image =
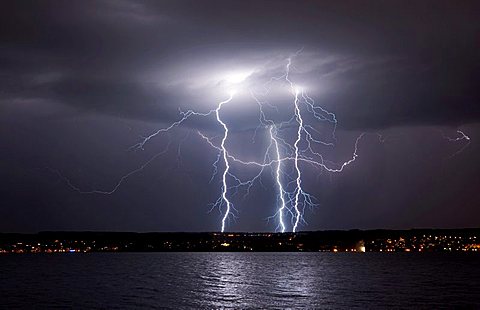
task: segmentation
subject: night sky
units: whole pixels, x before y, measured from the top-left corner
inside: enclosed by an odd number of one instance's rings
[[[259,89],[272,77],[282,74],[288,57],[302,50],[293,60],[291,79],[305,88],[317,104],[336,114],[338,121],[336,146],[321,150],[328,160],[341,163],[351,158],[356,137],[363,132],[367,133],[358,145],[358,158],[341,173],[331,173],[301,163],[304,189],[316,197],[316,208],[307,208],[300,230],[436,227],[441,228],[478,227],[480,214],[480,1],[133,1],[127,0],[83,1],[1,1],[0,15],[0,232],[31,232],[45,230],[184,231],[218,231],[222,214],[208,205],[220,196],[221,181],[218,175],[209,183],[217,153],[198,135],[197,130],[218,141],[224,130],[211,118],[192,118],[170,131],[151,139],[142,151],[130,149],[145,136],[180,119],[179,110],[207,111],[228,97],[223,77],[231,72],[250,72],[245,84],[248,89]],[[237,210],[227,223],[227,231],[274,231],[278,224],[275,218],[277,192],[269,169],[244,199],[242,191],[232,199]],[[258,106],[246,90],[221,111],[231,131],[227,144],[231,152],[246,160],[260,160],[265,149],[265,130],[260,130],[254,143],[251,139],[258,124]],[[288,118],[293,96],[280,83],[269,100],[280,107],[279,119]],[[82,191],[113,189],[122,176],[140,167],[153,156],[164,151],[143,170],[129,177],[110,195],[78,193],[60,175]],[[461,139],[457,129],[469,136],[471,140]],[[236,165],[236,173],[251,173]]]

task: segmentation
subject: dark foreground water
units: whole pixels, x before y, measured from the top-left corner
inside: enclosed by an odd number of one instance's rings
[[[468,254],[393,254],[371,253],[359,254],[335,253],[139,253],[97,254],[36,255],[0,255],[0,307],[10,309],[18,307],[25,308],[166,308],[176,309],[261,308],[345,309],[396,308],[465,308],[480,309],[480,255]]]

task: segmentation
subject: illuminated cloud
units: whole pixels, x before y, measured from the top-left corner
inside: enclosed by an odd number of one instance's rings
[[[212,163],[219,152],[198,135],[198,129],[218,147],[223,131],[217,122],[202,117],[189,119],[161,138],[153,140],[144,151],[133,151],[130,147],[155,131],[175,123],[190,109],[204,113],[235,92],[232,102],[222,107],[221,116],[228,126],[232,153],[245,160],[263,160],[263,147],[271,140],[267,131],[251,139],[258,125],[258,104],[248,91],[253,91],[258,99],[275,105],[264,109],[277,124],[292,117],[292,90],[281,83],[273,83],[267,94],[264,86],[271,78],[283,75],[286,57],[303,48],[291,69],[291,78],[319,106],[334,114],[338,122],[336,147],[325,146],[322,150],[328,160],[342,163],[358,157],[353,169],[347,169],[341,178],[326,172],[304,174],[304,190],[318,197],[320,206],[309,219],[309,228],[403,227],[441,225],[445,226],[466,225],[479,217],[477,203],[478,123],[480,119],[478,33],[477,2],[456,3],[429,1],[406,6],[403,2],[236,1],[72,1],[46,1],[7,1],[0,13],[0,122],[2,190],[0,225],[7,230],[22,226],[28,229],[79,229],[185,230],[218,230],[218,217],[202,208],[217,197],[219,184],[208,184]],[[243,205],[238,221],[232,223],[232,228],[246,230],[272,229],[265,222],[278,205],[270,192],[254,189]],[[170,149],[121,185],[122,190],[109,197],[82,196],[66,188],[56,175],[42,170],[46,165],[60,170],[83,189],[111,188],[121,176],[140,167],[169,144]],[[255,175],[254,168],[232,168],[232,172],[246,178]],[[277,191],[275,179],[264,175],[265,187]],[[325,128],[314,128],[322,133],[322,141],[331,141],[331,132]],[[354,151],[356,138],[365,131],[370,133],[358,145],[358,153]],[[293,123],[285,138],[294,143],[295,127]],[[290,177],[295,177],[295,170],[285,165]],[[313,122],[312,115],[306,114],[304,121]],[[182,197],[181,207],[176,197]]]

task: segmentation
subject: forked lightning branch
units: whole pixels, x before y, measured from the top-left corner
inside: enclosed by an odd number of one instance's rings
[[[222,132],[220,141],[214,142],[214,138],[198,131],[199,136],[218,152],[214,162],[212,180],[217,177],[221,179],[220,196],[211,204],[211,209],[218,208],[221,213],[221,222],[218,226],[222,232],[226,230],[230,220],[235,216],[236,210],[232,198],[242,187],[248,194],[253,186],[257,186],[266,169],[270,171],[276,196],[276,205],[271,207],[275,209],[271,217],[276,223],[276,231],[284,232],[289,231],[295,232],[306,223],[304,216],[306,210],[315,206],[316,197],[304,190],[304,167],[312,167],[332,173],[340,173],[357,159],[359,142],[366,133],[359,134],[352,148],[352,155],[346,162],[338,163],[327,160],[319,149],[332,148],[336,145],[335,133],[337,126],[337,119],[335,115],[316,103],[308,94],[306,90],[292,80],[290,76],[293,59],[299,55],[300,51],[285,60],[282,74],[271,78],[263,87],[263,92],[257,92],[252,89],[245,89],[244,85],[251,74],[232,74],[223,78],[225,87],[222,91],[226,94],[226,98],[217,104],[215,108],[206,112],[191,110],[180,112],[180,119],[165,127],[159,129],[139,141],[131,148],[142,150],[157,136],[175,129],[192,117],[206,118],[216,123]],[[268,142],[261,161],[248,161],[241,158],[228,148],[230,136],[229,124],[222,118],[223,107],[232,103],[240,92],[248,94],[258,107],[258,125],[255,130],[255,135],[263,131]],[[288,110],[289,116],[280,122],[274,113],[279,113],[276,104],[266,99],[274,84],[289,89]],[[105,191],[98,190],[84,191],[72,184],[72,182],[57,172],[71,188],[81,193],[113,194],[128,177],[142,170],[166,151],[164,150],[136,169],[123,176],[111,190]],[[234,167],[253,167],[257,169],[253,177],[245,179],[239,176],[230,168]],[[450,140],[470,139],[460,130],[461,137]],[[294,139],[288,139],[293,134]],[[322,133],[319,128],[321,122]],[[325,128],[329,131],[326,135]]]

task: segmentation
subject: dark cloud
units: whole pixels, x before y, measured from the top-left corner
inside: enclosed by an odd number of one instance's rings
[[[95,106],[97,111],[126,117],[156,121],[171,121],[179,102],[198,100],[198,95],[186,93],[181,87],[158,89],[168,81],[174,81],[182,61],[188,59],[189,68],[182,67],[182,74],[195,76],[199,67],[207,71],[206,62],[217,70],[221,65],[244,64],[258,57],[257,65],[264,65],[274,60],[281,65],[284,57],[302,47],[306,50],[299,60],[305,63],[317,63],[323,59],[335,59],[315,68],[304,77],[319,84],[326,83],[331,87],[320,99],[344,120],[341,125],[347,128],[382,128],[407,124],[438,124],[457,125],[467,122],[475,122],[480,117],[478,88],[480,60],[478,55],[480,23],[478,19],[479,6],[477,2],[425,1],[421,3],[344,1],[340,3],[322,3],[307,1],[185,1],[161,3],[154,1],[89,1],[62,3],[57,1],[37,2],[6,2],[1,14],[1,41],[2,96],[20,96],[41,97],[88,110]],[[335,58],[350,59],[356,66],[343,68],[333,76],[326,77],[325,70],[333,70],[340,64]]]
[[[113,0],[105,1],[4,1],[0,6],[0,166],[0,230],[79,229],[185,230],[217,230],[218,214],[207,214],[205,205],[217,197],[218,184],[207,184],[216,154],[193,132],[181,130],[154,140],[147,151],[134,153],[126,151],[143,136],[179,118],[179,109],[207,111],[226,96],[224,77],[232,72],[248,72],[247,86],[258,91],[272,77],[282,73],[288,57],[303,47],[302,53],[294,59],[291,77],[339,119],[339,134],[344,138],[335,151],[327,151],[329,157],[339,162],[348,158],[356,135],[361,131],[380,131],[390,138],[382,145],[370,137],[361,146],[361,162],[342,176],[332,178],[314,171],[305,183],[320,199],[320,216],[313,215],[310,228],[358,228],[474,225],[473,219],[480,215],[473,205],[480,198],[474,189],[479,169],[476,159],[480,116],[480,52],[480,3],[476,1],[250,1],[150,1]],[[241,145],[231,147],[245,158],[259,156],[248,148],[258,115],[256,103],[248,95],[240,95],[223,112]],[[39,168],[56,167],[84,188],[108,187],[123,174],[139,166],[165,147],[170,138],[173,143],[169,152],[146,171],[128,181],[125,190],[109,197],[83,196],[73,192],[55,176]],[[240,217],[231,227],[240,230],[271,229],[264,221],[272,212],[273,194],[259,187],[242,205]],[[445,161],[462,143],[447,143],[438,130],[452,136],[459,125],[468,129],[473,143],[465,152]],[[203,119],[191,119],[183,125],[215,136],[219,127]],[[278,84],[276,91],[268,98],[283,108],[291,102]],[[432,219],[427,216],[435,207],[439,210]],[[184,159],[177,159],[180,143]],[[264,188],[272,188],[267,174]],[[355,209],[356,201],[362,201],[363,208]],[[263,144],[259,137],[255,151]],[[431,182],[431,177],[446,181]],[[279,118],[290,116],[281,111]]]

